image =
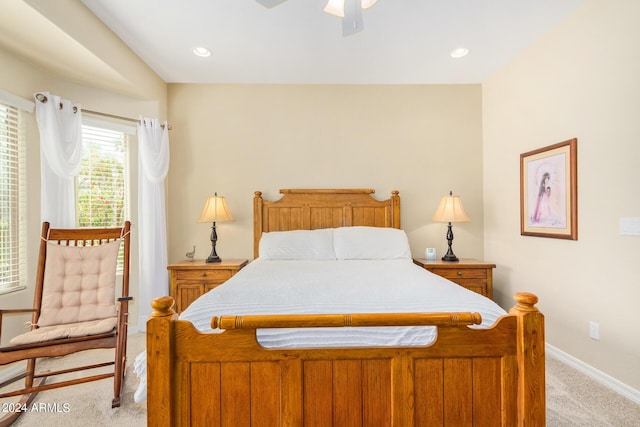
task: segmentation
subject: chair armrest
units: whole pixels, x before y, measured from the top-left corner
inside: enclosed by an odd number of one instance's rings
[[[32,308],[28,309],[0,309],[0,315],[5,314],[24,313],[32,313],[37,311],[36,309]]]
[[[117,302],[116,304],[119,315],[123,313],[128,311],[128,306],[129,302],[133,300],[133,297],[127,296],[129,297],[119,297],[117,298]]]

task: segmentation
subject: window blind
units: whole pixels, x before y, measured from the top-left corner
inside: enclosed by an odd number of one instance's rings
[[[26,287],[26,172],[24,127],[20,109],[0,101],[0,294]]]
[[[128,215],[127,208],[128,192],[128,160],[127,139],[124,133],[103,128],[82,125],[83,149],[82,167],[77,179],[77,195],[78,227],[104,227],[121,226]]]
[[[125,220],[129,218],[129,161],[128,138],[124,132],[101,126],[95,126],[83,124],[82,129],[82,163],[81,170],[76,179],[77,221],[79,227],[122,227]],[[121,247],[118,263],[119,271],[123,265],[123,248]]]

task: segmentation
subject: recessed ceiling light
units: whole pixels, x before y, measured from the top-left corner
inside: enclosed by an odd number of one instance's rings
[[[207,57],[211,56],[211,52],[208,48],[204,47],[194,47],[192,50],[195,55],[202,57]]]
[[[453,58],[461,58],[469,54],[469,49],[462,47],[459,48],[455,49],[450,53],[450,56]]]

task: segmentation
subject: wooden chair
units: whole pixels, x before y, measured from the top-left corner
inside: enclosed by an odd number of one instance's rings
[[[0,309],[0,334],[3,314],[32,313],[31,330],[12,339],[9,346],[0,348],[0,365],[26,360],[26,371],[0,384],[2,388],[24,378],[24,386],[18,390],[0,393],[0,397],[22,396],[18,405],[29,407],[36,394],[40,391],[114,377],[114,395],[111,407],[120,407],[120,397],[126,363],[127,323],[129,295],[130,221],[120,228],[53,229],[48,222],[43,222],[33,309]],[[40,372],[36,370],[37,358],[62,356],[81,351],[102,348],[115,348],[115,358],[106,362],[54,371]],[[47,377],[103,367],[112,366],[114,371],[105,373],[84,373],[84,377],[46,383]],[[121,242],[124,247],[124,265],[122,275],[121,297],[115,299],[117,258]],[[0,420],[0,426],[10,425],[21,413],[9,413]]]

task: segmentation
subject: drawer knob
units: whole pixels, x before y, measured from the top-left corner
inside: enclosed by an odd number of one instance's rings
[[[462,271],[458,271],[457,274],[458,276],[462,276]]]
[[[206,272],[202,272],[201,275],[201,277],[206,277],[207,273],[206,275]]]

